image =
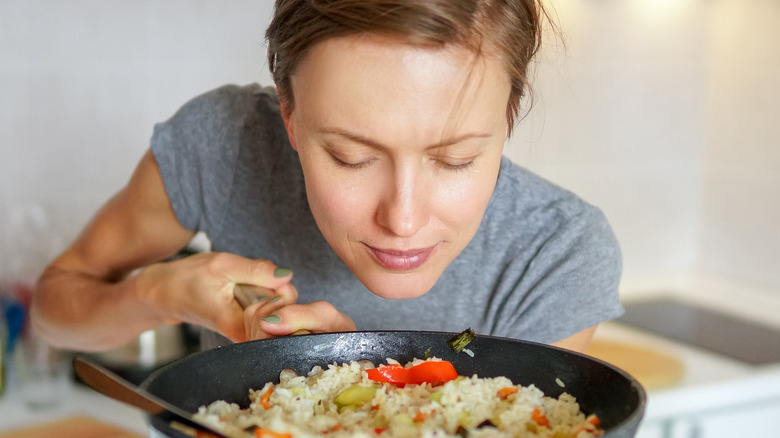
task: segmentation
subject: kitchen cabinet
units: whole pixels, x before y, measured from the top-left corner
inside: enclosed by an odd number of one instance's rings
[[[671,418],[666,421],[655,421],[643,424],[636,438],[722,438],[745,437],[765,437],[780,436],[776,420],[780,417],[780,399],[772,401],[756,401],[753,405],[730,406],[721,411],[704,412],[676,418]]]
[[[780,436],[780,430],[777,425],[777,420],[780,416],[780,398],[773,401],[762,402],[758,400],[754,405],[737,406],[727,412],[716,412],[691,420],[692,429],[698,432],[697,436],[716,437],[761,437]]]

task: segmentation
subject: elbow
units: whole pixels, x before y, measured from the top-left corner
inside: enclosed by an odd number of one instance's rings
[[[54,266],[49,266],[40,276],[32,292],[28,314],[28,323],[35,335],[53,347],[61,349],[70,349],[74,346],[69,343],[73,336],[67,336],[67,331],[62,324],[62,316],[67,308],[66,296],[56,287],[62,271]]]
[[[33,332],[51,346],[59,348],[63,348],[56,336],[57,331],[51,318],[50,302],[52,301],[50,292],[48,287],[48,279],[51,275],[50,271],[51,267],[46,269],[39,279],[32,294],[28,314],[28,323]]]

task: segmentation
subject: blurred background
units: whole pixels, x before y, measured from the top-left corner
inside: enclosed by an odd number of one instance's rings
[[[552,11],[563,31],[563,39],[550,35],[534,75],[535,105],[506,146],[506,154],[519,163],[604,209],[618,237],[625,257],[621,289],[626,301],[661,293],[705,305],[720,303],[734,314],[765,325],[780,324],[780,116],[780,2],[772,0],[551,0]],[[173,1],[133,0],[0,0],[0,290],[20,300],[45,264],[70,242],[103,202],[124,185],[149,143],[154,123],[167,119],[191,97],[226,83],[271,83],[265,60],[264,31],[272,11],[271,0]],[[657,427],[645,436],[708,436],[724,427],[650,410]],[[725,359],[722,375],[729,382],[767,369],[734,365]],[[780,414],[780,390],[759,399],[762,415]],[[693,353],[676,345],[658,345],[684,359]],[[721,383],[692,379],[689,386]]]
[[[566,47],[551,36],[535,75],[536,105],[509,143],[505,152],[516,161],[602,207],[614,227],[624,251],[626,287],[682,287],[695,275],[716,276],[780,291],[780,174],[780,122],[780,4],[770,0],[651,0],[593,1],[553,0],[554,9],[564,33]],[[72,239],[95,210],[125,182],[148,145],[154,123],[167,119],[188,99],[224,83],[271,83],[265,60],[264,29],[271,15],[272,1],[25,1],[1,0],[0,15],[0,228],[3,232],[1,260],[14,261],[20,256],[15,247],[32,245],[43,259]],[[0,263],[1,276],[32,277],[41,265],[37,259],[19,263]],[[52,241],[35,245],[22,241],[41,232]]]

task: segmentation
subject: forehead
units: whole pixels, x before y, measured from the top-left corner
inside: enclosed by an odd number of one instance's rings
[[[410,137],[438,140],[450,133],[456,135],[463,130],[496,131],[506,130],[505,110],[510,93],[510,81],[498,58],[485,54],[480,54],[461,46],[447,46],[440,48],[415,46],[397,37],[377,35],[354,35],[329,39],[314,46],[300,65],[292,79],[295,107],[295,111],[305,124],[347,126],[353,129],[368,130],[377,135],[384,135],[392,130],[405,132]]]

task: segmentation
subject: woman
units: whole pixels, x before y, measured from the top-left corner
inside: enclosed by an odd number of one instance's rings
[[[277,88],[225,86],[188,101],[171,119],[156,126],[150,147],[126,187],[110,200],[71,247],[48,267],[39,281],[33,307],[34,324],[53,344],[81,351],[113,348],[160,324],[193,323],[237,341],[286,335],[300,329],[316,332],[380,329],[462,330],[471,326],[479,333],[529,339],[583,351],[599,322],[618,316],[621,310],[617,294],[621,258],[614,238],[601,212],[570,194],[513,165],[501,154],[526,94],[528,65],[538,48],[544,11],[534,0],[388,1],[366,0],[279,0],[268,33],[269,63]],[[167,263],[158,262],[182,249],[199,230],[209,236],[214,251]],[[233,299],[234,286],[242,283],[270,288],[269,297],[243,310]],[[221,342],[207,337],[205,348]]]

